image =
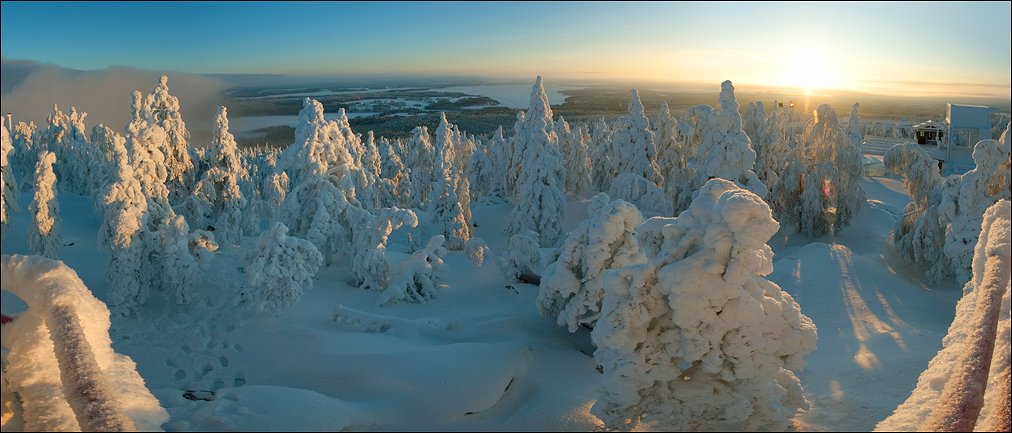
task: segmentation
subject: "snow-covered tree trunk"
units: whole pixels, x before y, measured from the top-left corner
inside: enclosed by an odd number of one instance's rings
[[[29,232],[29,245],[33,253],[52,259],[58,259],[62,245],[61,228],[61,219],[59,213],[59,202],[57,198],[56,181],[56,176],[53,169],[56,159],[55,153],[46,151],[40,154],[35,173],[35,193],[29,209],[34,221]]]

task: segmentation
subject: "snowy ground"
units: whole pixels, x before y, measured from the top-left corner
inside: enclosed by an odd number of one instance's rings
[[[518,284],[508,288],[493,255],[479,268],[469,262],[460,251],[448,253],[450,283],[430,303],[372,306],[377,294],[344,284],[349,278],[340,266],[323,269],[301,302],[281,318],[264,315],[233,324],[228,309],[217,306],[199,309],[190,320],[157,316],[140,320],[113,319],[114,349],[132,357],[149,386],[173,416],[166,430],[596,430],[601,423],[589,413],[600,376],[594,364],[589,336],[584,330],[572,335],[536,313],[537,286]],[[923,283],[893,252],[888,234],[908,199],[898,178],[870,177],[862,182],[869,201],[852,225],[836,236],[810,240],[780,233],[770,242],[777,254],[772,279],[791,293],[819,328],[818,350],[808,356],[809,366],[799,374],[813,407],[796,418],[797,430],[870,430],[910,394],[920,373],[939,348],[961,291],[953,281],[938,288]],[[60,196],[65,228],[63,257],[100,299],[105,297],[106,252],[95,249],[98,223],[88,199],[64,193]],[[498,254],[507,243],[499,231],[509,210],[505,204],[477,204],[474,213],[477,233]],[[227,250],[214,259],[205,274],[209,291],[240,278],[241,257]],[[28,212],[19,212],[2,247],[3,254],[27,253]],[[220,388],[212,401],[184,399],[183,393],[200,378],[213,378]],[[564,231],[572,228],[586,216],[585,203],[572,203],[567,210]],[[3,309],[8,312],[18,309],[10,294],[4,292]],[[403,239],[394,236],[390,250],[403,250]],[[22,208],[31,200],[31,192],[20,195]]]

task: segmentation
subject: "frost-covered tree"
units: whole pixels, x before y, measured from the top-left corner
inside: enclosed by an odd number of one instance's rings
[[[976,165],[974,169],[952,179],[951,185],[943,190],[939,211],[940,222],[945,226],[945,240],[944,251],[955,266],[955,273],[958,281],[965,282],[970,278],[973,251],[979,237],[981,220],[985,210],[999,200],[1012,198],[1010,187],[1012,176],[1010,172],[1010,134],[1008,126],[999,140],[981,140],[975,145],[972,156]]]
[[[898,220],[894,230],[893,239],[900,253],[907,261],[925,267],[928,280],[936,282],[953,275],[953,265],[944,253],[945,228],[939,221],[939,206],[946,181],[941,175],[934,159],[929,156],[916,143],[907,143],[894,146],[887,151],[884,158],[884,165],[890,172],[903,175],[905,189],[912,200],[905,207],[903,216]]]
[[[540,246],[537,233],[529,230],[510,236],[507,252],[501,257],[501,266],[507,279],[532,284],[540,284],[542,265],[540,253]]]
[[[103,208],[103,221],[98,234],[100,245],[110,250],[107,277],[109,283],[108,302],[113,311],[125,316],[135,313],[138,306],[146,302],[150,288],[142,283],[142,261],[145,257],[142,234],[147,225],[148,201],[130,163],[128,154],[124,142],[114,141],[114,159],[116,180],[107,186],[102,198]]]
[[[594,122],[591,128],[590,134],[592,138],[589,152],[591,156],[591,173],[595,191],[606,191],[610,185],[612,174],[610,168],[610,164],[613,131],[609,127],[603,117],[599,117]]]
[[[652,218],[638,228],[637,237],[647,256],[647,261],[604,273],[606,292],[601,314],[592,333],[596,361],[603,367],[602,394],[590,411],[612,428],[634,428],[641,422],[651,423],[653,428],[678,431],[703,430],[785,430],[796,409],[806,406],[800,382],[793,371],[803,366],[803,356],[815,349],[816,329],[791,296],[763,277],[773,271],[773,252],[766,243],[779,227],[766,204],[758,196],[721,178],[707,181],[688,209],[676,218]]]
[[[55,172],[61,183],[63,190],[82,195],[90,193],[87,189],[90,184],[89,180],[92,175],[91,170],[95,156],[94,148],[89,141],[84,123],[87,113],[79,112],[73,106],[69,114],[64,113],[55,105],[53,111],[47,118],[48,125],[42,135],[46,150],[53,152],[56,156]]]
[[[438,226],[446,241],[446,248],[453,250],[462,250],[466,242],[472,235],[472,227],[470,219],[470,201],[468,188],[460,188],[462,182],[467,182],[456,165],[456,137],[453,131],[455,129],[446,119],[445,114],[441,114],[441,122],[436,131],[436,147],[435,170],[436,184],[432,192],[432,207],[431,211],[434,224]]]
[[[182,197],[188,194],[194,181],[194,168],[188,149],[189,133],[181,115],[179,99],[169,93],[168,80],[167,75],[161,75],[158,84],[151,94],[146,95],[141,106],[141,117],[151,124],[160,126],[163,130],[165,135],[165,140],[159,143],[158,151],[163,155],[166,174],[165,183],[173,197]]]
[[[577,200],[586,197],[591,188],[590,161],[584,135],[580,130],[572,130],[570,125],[561,115],[555,126],[558,133],[563,160],[565,178],[563,189],[568,199]]]
[[[7,125],[8,131],[13,148],[13,152],[8,155],[8,162],[13,166],[14,176],[20,182],[16,187],[17,190],[24,190],[29,187],[32,181],[31,176],[34,171],[35,166],[39,152],[45,149],[43,141],[37,138],[37,127],[34,122],[19,122],[15,125]]]
[[[391,207],[395,206],[402,207],[408,207],[412,205],[411,193],[412,185],[410,171],[404,164],[393,143],[384,138],[380,138],[378,144],[381,160],[381,170],[382,176],[377,185],[378,202],[383,206]]]
[[[188,221],[199,228],[214,227],[217,239],[224,243],[236,244],[242,235],[243,223],[243,212],[247,207],[248,202],[240,190],[239,183],[240,179],[248,175],[242,164],[234,137],[229,131],[226,106],[218,107],[214,123],[213,136],[209,151],[210,168],[203,174],[184,204]]]
[[[507,192],[508,175],[510,169],[509,160],[511,153],[511,141],[505,138],[502,126],[499,126],[496,131],[486,143],[489,151],[489,156],[492,162],[492,184],[490,187],[490,194],[499,196],[503,198],[507,198],[512,197]]]
[[[655,183],[633,173],[627,172],[619,175],[612,181],[608,194],[612,198],[629,202],[643,211],[669,217],[673,212],[673,207],[671,202]]]
[[[743,129],[750,138],[752,147],[756,153],[755,171],[760,180],[766,185],[771,192],[777,188],[780,179],[780,175],[791,162],[790,156],[790,149],[782,138],[776,126],[775,115],[767,116],[764,104],[761,101],[749,104],[749,108],[743,116]]]
[[[55,153],[46,151],[40,154],[35,173],[35,190],[32,202],[29,207],[29,211],[33,218],[33,222],[29,235],[29,246],[34,254],[58,260],[62,246],[60,209],[56,187],[56,176],[53,169],[56,159]]]
[[[660,110],[654,121],[654,129],[657,145],[657,164],[664,179],[663,190],[668,199],[673,203],[673,210],[684,210],[691,201],[693,189],[692,185],[695,177],[693,168],[689,167],[689,152],[686,134],[679,130],[681,123],[671,115],[667,102],[662,102]]]
[[[858,183],[864,172],[860,151],[849,143],[834,111],[828,104],[822,104],[815,110],[815,117],[806,127],[794,156],[795,161],[787,166],[775,195],[771,199],[784,223],[793,225],[800,232],[812,237],[836,232],[847,226],[864,204],[865,196]]]
[[[401,301],[417,303],[424,303],[433,298],[438,287],[446,281],[446,267],[444,261],[446,250],[443,246],[444,236],[438,235],[430,239],[425,248],[414,252],[409,258],[400,263],[389,283],[377,299],[376,305],[383,305],[393,301]]]
[[[864,128],[858,112],[860,107],[860,103],[855,103],[852,107],[847,120],[846,133],[849,144],[860,150],[864,139]]]
[[[559,154],[558,137],[555,131],[551,108],[539,75],[532,90],[530,107],[524,118],[523,124],[514,139],[515,149],[523,149],[521,170],[517,180],[517,193],[513,210],[510,215],[506,231],[508,237],[530,229],[539,234],[540,245],[553,246],[561,235],[561,223],[565,200],[561,187],[563,179],[561,155]]]
[[[490,157],[489,140],[477,146],[466,166],[466,176],[471,187],[471,198],[480,199],[489,196],[493,191],[493,187],[496,183],[495,163]]]
[[[0,169],[0,238],[5,237],[8,226],[12,213],[19,211],[18,200],[18,185],[11,162],[9,158],[14,149],[8,127],[4,118],[0,128],[0,162],[2,166]]]
[[[606,194],[602,193],[593,197],[588,206],[589,217],[568,235],[557,260],[547,266],[541,281],[537,304],[542,315],[556,320],[559,325],[567,327],[570,332],[575,332],[580,325],[592,328],[599,318],[606,290],[603,275],[605,271],[646,261],[635,238],[635,230],[644,220],[635,206],[621,200],[611,201]]]
[[[664,182],[661,171],[656,162],[657,157],[655,133],[650,129],[649,119],[644,115],[644,109],[637,91],[633,88],[627,114],[616,119],[614,125],[611,146],[608,161],[605,166],[609,176],[614,178],[624,173],[631,173],[644,178],[658,186],[663,186]]]
[[[710,178],[720,178],[733,181],[763,198],[767,197],[768,189],[759,179],[753,170],[757,155],[751,146],[751,140],[742,129],[742,121],[739,111],[739,105],[734,94],[734,87],[730,81],[726,81],[721,84],[720,109],[715,111],[707,118],[702,143],[698,151],[700,158],[697,166],[696,185],[702,185]]]
[[[91,184],[89,188],[94,196],[96,209],[98,209],[101,202],[101,196],[110,184],[117,180],[116,157],[115,150],[117,146],[125,146],[125,138],[110,128],[100,124],[93,127],[89,138],[94,148],[95,153],[94,162],[94,168],[91,172],[90,182]]]
[[[405,143],[406,151],[403,158],[404,164],[410,171],[411,187],[411,195],[416,207],[425,208],[429,202],[429,197],[435,182],[434,173],[435,152],[428,129],[422,125],[413,129],[409,140]]]
[[[363,210],[355,211],[349,215],[351,223],[358,227],[354,232],[352,242],[352,263],[351,270],[355,280],[355,284],[363,288],[381,290],[385,289],[389,284],[392,266],[387,256],[386,248],[389,236],[393,231],[405,225],[412,228],[416,227],[418,222],[417,217],[412,210],[395,208],[383,208],[368,212]]]
[[[303,287],[312,288],[312,281],[323,262],[323,256],[311,242],[287,235],[287,227],[281,223],[275,223],[269,231],[265,232],[259,237],[256,248],[246,258],[246,267],[249,284],[257,288],[253,298],[258,310],[278,316],[284,313],[287,309],[301,300]]]

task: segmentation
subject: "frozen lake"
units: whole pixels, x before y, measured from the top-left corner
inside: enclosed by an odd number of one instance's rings
[[[264,135],[255,131],[259,129],[274,126],[286,126],[295,127],[299,119],[299,115],[266,115],[262,116],[245,116],[229,118],[229,131],[236,136],[249,137],[258,137]],[[347,114],[350,119],[372,116],[380,113],[372,112],[348,112]],[[328,112],[324,114],[326,120],[335,120],[338,116],[338,112]]]

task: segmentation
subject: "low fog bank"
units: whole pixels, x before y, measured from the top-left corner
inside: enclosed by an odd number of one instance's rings
[[[192,145],[203,146],[209,142],[212,122],[217,106],[225,102],[225,91],[228,84],[221,79],[193,74],[144,70],[125,67],[113,67],[97,70],[83,71],[30,61],[4,59],[0,65],[0,107],[3,113],[11,112],[15,121],[32,121],[43,127],[55,103],[63,112],[68,112],[72,106],[87,113],[86,124],[89,128],[100,123],[119,131],[129,122],[132,91],[137,90],[147,94],[157,85],[159,76],[164,73],[168,74],[170,92],[180,100],[181,112],[191,134]]]

